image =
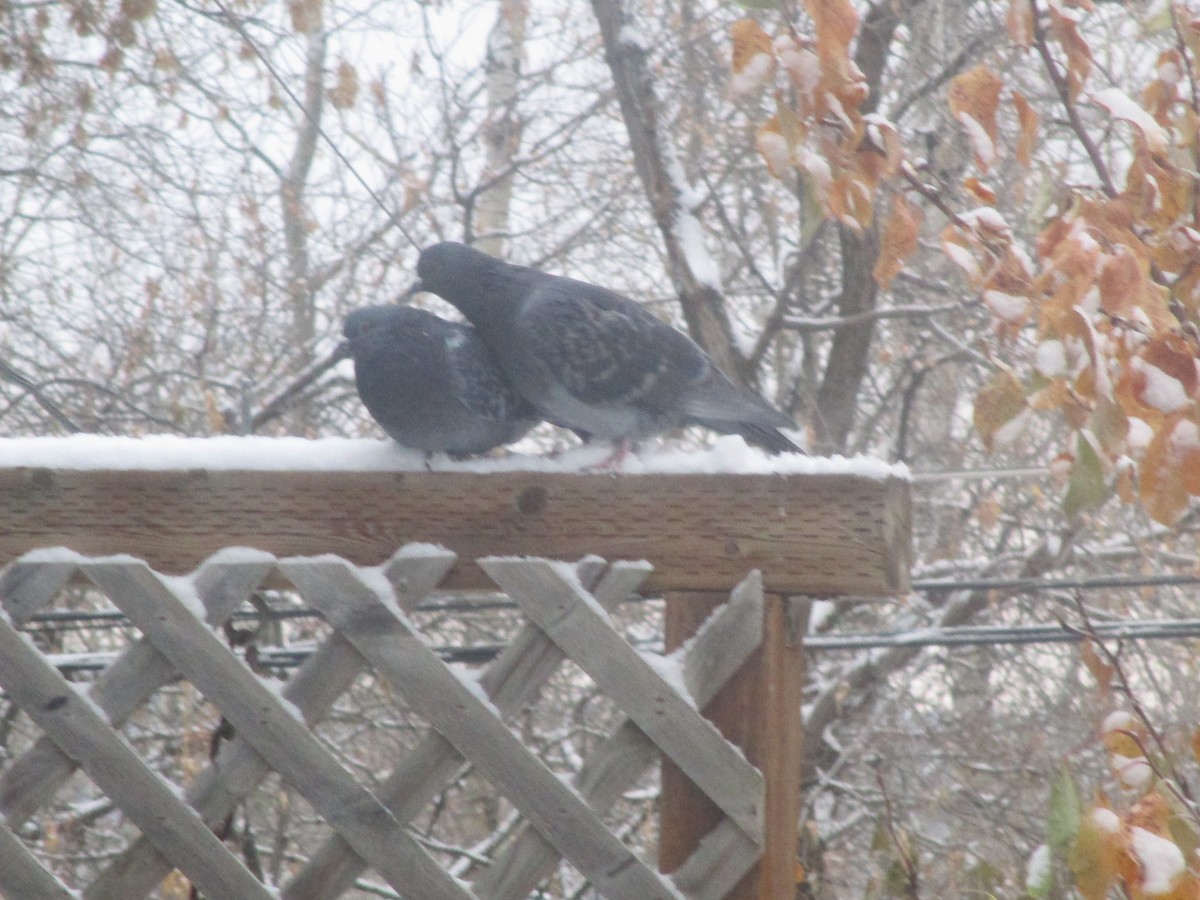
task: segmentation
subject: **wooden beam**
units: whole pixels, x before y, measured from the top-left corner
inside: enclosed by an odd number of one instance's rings
[[[725,591],[752,569],[761,569],[766,591],[789,594],[891,596],[908,590],[911,524],[909,482],[899,478],[881,479],[851,475],[663,474],[402,472],[182,470],[80,470],[19,467],[0,470],[0,565],[35,547],[64,546],[88,555],[126,553],[145,559],[157,571],[184,574],[223,546],[249,546],[283,556],[334,553],[362,566],[383,563],[400,546],[411,541],[438,543],[455,552],[460,561],[443,585],[454,589],[491,587],[473,560],[488,555],[531,555],[573,560],[592,553],[609,559],[648,560],[654,567],[647,591]]]
[[[765,599],[762,644],[703,710],[726,738],[741,747],[748,760],[762,771],[765,783],[763,853],[759,863],[725,896],[725,900],[783,900],[796,896],[796,869],[798,842],[802,740],[801,704],[805,670],[803,643],[811,603],[807,598],[768,595]],[[678,868],[724,817],[715,803],[664,754],[662,761],[662,785],[659,858],[660,870],[669,873]],[[721,598],[715,595],[671,595],[667,596],[664,636],[667,653],[689,640]]]

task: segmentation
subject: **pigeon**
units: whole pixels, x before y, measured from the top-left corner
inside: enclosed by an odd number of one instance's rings
[[[379,305],[354,310],[345,318],[341,354],[353,357],[357,392],[371,415],[391,438],[403,446],[431,453],[440,451],[458,457],[479,454],[519,439],[539,421],[533,407],[514,390],[498,366],[490,349],[473,328],[409,306]]]
[[[548,422],[571,429],[586,440],[594,437],[613,441],[622,457],[630,443],[683,425],[699,425],[721,433],[735,434],[771,453],[804,452],[778,429],[797,427],[793,421],[753,393],[734,384],[697,344],[631,299],[601,286],[507,263],[458,242],[440,242],[421,251],[417,267],[418,280],[409,293],[433,292],[459,309],[488,344],[513,385]]]

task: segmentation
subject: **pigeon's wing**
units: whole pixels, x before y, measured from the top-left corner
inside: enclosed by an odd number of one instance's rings
[[[469,327],[457,326],[445,334],[445,348],[448,372],[453,396],[469,411],[482,418],[498,422],[510,422],[522,420],[536,420],[537,416],[532,407],[511,385],[502,372],[486,342]]]
[[[703,378],[709,364],[707,357],[690,339],[658,319],[631,300],[601,287],[568,279],[548,279],[530,295],[520,318],[519,335],[529,352],[568,393],[586,404],[624,404],[655,410],[670,408],[689,385]]]

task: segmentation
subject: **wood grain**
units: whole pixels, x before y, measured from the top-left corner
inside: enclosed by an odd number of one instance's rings
[[[221,547],[248,546],[283,556],[335,553],[359,565],[380,565],[401,545],[414,541],[438,543],[455,552],[460,560],[443,587],[484,588],[491,586],[472,560],[489,555],[526,555],[573,560],[592,553],[611,559],[647,559],[654,567],[647,591],[692,590],[727,592],[749,569],[761,569],[766,591],[791,594],[889,596],[907,591],[911,536],[910,486],[907,481],[843,475],[630,474],[230,471],[130,471],[0,468],[0,564],[38,547],[65,546],[87,555],[129,553],[165,573],[184,574]]]

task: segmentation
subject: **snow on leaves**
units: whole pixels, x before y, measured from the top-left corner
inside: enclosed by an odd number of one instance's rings
[[[775,113],[760,127],[755,144],[773,176],[781,178],[796,170],[803,176],[805,193],[821,210],[823,215],[860,233],[872,223],[877,192],[881,184],[895,175],[903,157],[897,129],[881,118],[864,116],[860,109],[868,94],[864,76],[853,60],[849,49],[858,27],[858,15],[848,0],[812,0],[806,5],[814,28],[812,36],[792,31],[772,39],[754,20],[741,19],[731,27],[733,74],[730,90],[740,97],[772,83]]]
[[[998,133],[997,113],[1003,85],[1002,80],[983,63],[956,77],[951,84],[948,100],[952,113],[966,131],[972,148],[976,165],[982,172],[987,172],[995,158]]]
[[[988,310],[1000,352],[1034,338],[1024,367],[1006,359],[977,397],[975,425],[988,448],[1001,445],[1031,411],[1058,416],[1072,429],[1059,460],[1068,469],[1065,509],[1072,516],[1101,505],[1112,494],[1140,503],[1156,520],[1173,524],[1200,492],[1200,229],[1195,160],[1200,157],[1200,109],[1194,108],[1200,65],[1200,13],[1178,2],[1156,27],[1176,30],[1140,83],[1102,84],[1088,40],[1089,17],[1101,14],[1089,0],[1009,0],[1007,31],[1015,51],[1025,53],[1060,108],[1049,117],[1095,171],[1075,170],[1033,239],[1017,236],[997,208],[996,192],[981,179],[1006,159],[1030,169],[1041,152],[1050,165],[1061,165],[1062,146],[1045,144],[1045,129],[1030,99],[986,61],[956,76],[948,86],[947,103],[971,148],[975,171],[961,178],[959,195],[977,209],[952,209],[917,181],[896,127],[880,115],[861,112],[867,85],[851,54],[859,21],[847,0],[820,3],[806,2],[812,33],[791,30],[773,38],[756,22],[741,20],[732,29],[734,74],[740,90],[771,90],[775,113],[760,127],[756,146],[775,177],[801,173],[805,196],[828,218],[859,232],[872,227],[881,191],[899,176],[912,190],[894,190],[874,270],[876,281],[887,289],[917,248],[917,238],[932,201],[945,222],[940,247]]]

